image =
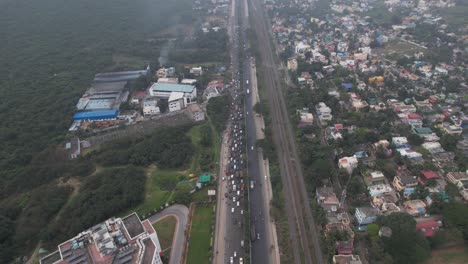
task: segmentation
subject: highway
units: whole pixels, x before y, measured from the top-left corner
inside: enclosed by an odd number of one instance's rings
[[[185,232],[187,228],[188,215],[189,211],[185,205],[175,204],[152,216],[148,218],[152,225],[153,224],[167,217],[172,216],[177,219],[177,224],[174,235],[173,242],[171,248],[171,252],[169,260],[169,264],[182,264],[182,254],[184,250],[184,244],[186,240],[185,236]],[[158,232],[158,230],[155,231]]]
[[[272,126],[274,142],[277,149],[286,203],[286,212],[288,216],[288,221],[291,246],[295,263],[316,263],[320,264],[324,263],[319,241],[319,236],[308,200],[302,170],[299,159],[293,131],[289,119],[289,115],[286,106],[277,65],[274,58],[275,54],[274,47],[271,46],[271,40],[266,18],[261,5],[260,0],[250,0],[250,13],[253,23],[253,28],[258,41],[262,46],[259,50],[262,65],[265,69],[264,82],[266,86],[272,117]],[[253,262],[254,263],[269,263],[267,262]],[[254,255],[251,260],[255,260]]]
[[[239,60],[238,62],[240,41],[239,42],[238,12],[240,5],[238,0],[234,0],[231,4],[231,9],[228,26],[228,31],[230,38],[230,46],[232,81],[232,86],[230,90],[232,101],[230,115],[226,128],[222,136],[222,144],[221,149],[218,179],[217,207],[213,258],[213,263],[238,263],[242,264],[245,258],[245,246],[249,245],[244,241],[244,207],[246,203],[244,194],[249,185],[244,181],[242,173],[245,167],[244,161],[242,155],[245,155],[244,132],[241,127],[242,127],[244,115],[242,104],[239,65]]]

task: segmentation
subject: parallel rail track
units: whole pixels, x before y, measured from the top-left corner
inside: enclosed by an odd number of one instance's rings
[[[272,114],[272,121],[274,140],[277,150],[284,188],[290,235],[290,241],[292,246],[294,259],[294,263],[314,263],[323,264],[324,262],[320,246],[318,234],[307,194],[300,162],[291,125],[289,121],[289,117],[281,86],[278,70],[273,55],[275,53],[272,47],[269,32],[263,12],[261,8],[260,0],[251,0],[251,11],[254,23],[254,27],[258,40],[258,44],[263,46],[259,48],[261,59],[261,66],[265,69],[263,78],[267,87],[270,106]]]

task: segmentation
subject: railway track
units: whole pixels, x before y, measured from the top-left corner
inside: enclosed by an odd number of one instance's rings
[[[323,256],[320,246],[314,218],[310,207],[300,162],[296,148],[293,130],[289,121],[289,117],[281,86],[279,74],[273,57],[275,53],[271,46],[270,36],[264,15],[261,8],[260,0],[252,0],[250,8],[254,23],[254,27],[259,43],[262,47],[260,48],[261,64],[268,66],[263,77],[268,90],[268,95],[272,116],[272,121],[274,140],[277,149],[286,201],[286,206],[290,235],[290,240],[293,249],[294,263],[316,263],[320,264],[324,263]]]

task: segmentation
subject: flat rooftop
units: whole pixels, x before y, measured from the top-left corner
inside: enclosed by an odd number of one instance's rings
[[[191,93],[195,88],[195,86],[191,85],[182,84],[162,83],[155,83],[149,88],[152,90],[156,92],[178,92]]]
[[[143,226],[139,218],[136,213],[134,213],[122,219],[124,225],[127,231],[132,239],[137,236],[141,234],[145,231]]]

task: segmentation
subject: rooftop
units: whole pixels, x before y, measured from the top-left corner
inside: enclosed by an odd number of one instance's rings
[[[195,88],[195,86],[191,85],[182,84],[162,83],[155,83],[149,88],[152,90],[156,92],[177,92],[192,93]]]

